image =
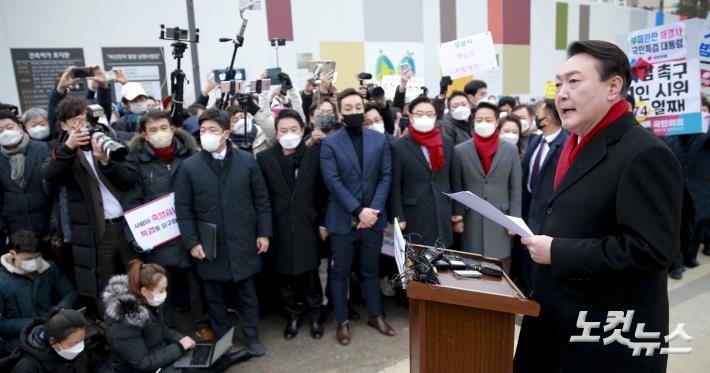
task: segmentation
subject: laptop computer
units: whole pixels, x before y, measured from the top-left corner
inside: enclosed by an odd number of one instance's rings
[[[172,365],[176,368],[206,368],[211,366],[223,355],[227,352],[232,345],[234,330],[234,326],[230,330],[215,343],[197,343],[194,349],[188,351]]]

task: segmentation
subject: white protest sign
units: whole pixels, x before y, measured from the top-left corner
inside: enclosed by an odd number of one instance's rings
[[[651,63],[656,63],[678,59],[687,57],[687,39],[686,26],[684,22],[679,22],[631,32],[629,36],[629,40],[631,47],[629,58],[632,64],[641,58]]]
[[[440,44],[438,52],[442,75],[449,76],[454,79],[472,75],[478,73],[497,69],[498,67],[492,36],[490,32],[487,32]]]
[[[401,81],[401,77],[398,75],[386,75],[382,77],[380,85],[383,89],[385,93],[385,97],[390,100],[393,100],[397,89]],[[411,77],[407,83],[407,86],[405,94],[406,101],[408,102],[415,98],[423,93],[424,80],[422,79]]]
[[[400,83],[400,75],[382,75],[381,86],[385,93],[385,97],[390,100],[393,100],[397,89]]]
[[[146,250],[151,250],[173,239],[180,237],[180,233],[176,217],[174,202],[174,192],[125,212],[124,217],[136,241],[140,247]]]

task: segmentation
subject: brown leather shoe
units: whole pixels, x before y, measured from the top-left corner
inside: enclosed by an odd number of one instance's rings
[[[338,323],[336,331],[336,338],[341,345],[348,345],[350,342],[351,338],[349,326],[349,321],[344,321],[346,322]]]
[[[203,328],[195,331],[195,334],[199,340],[204,341],[211,341],[216,339],[216,336],[214,331],[210,328]]]
[[[373,327],[383,334],[388,336],[392,336],[396,335],[396,331],[385,321],[384,317],[382,315],[373,318],[371,317],[368,321],[368,325]]]

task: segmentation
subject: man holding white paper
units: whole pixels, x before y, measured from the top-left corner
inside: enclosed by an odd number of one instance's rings
[[[541,235],[522,238],[534,261],[531,297],[541,305],[540,317],[524,317],[514,361],[514,372],[665,372],[667,359],[659,350],[667,345],[662,336],[668,335],[669,314],[667,284],[667,270],[679,249],[680,221],[683,181],[679,163],[670,150],[656,137],[637,123],[625,100],[631,78],[628,59],[623,51],[611,43],[600,41],[572,42],[568,50],[568,59],[556,75],[557,92],[555,101],[563,127],[571,133],[561,153],[554,181],[554,191],[546,205],[545,216],[540,229]],[[652,355],[632,356],[637,343],[659,343]],[[622,326],[608,328],[614,318],[610,311],[622,311],[628,319]]]

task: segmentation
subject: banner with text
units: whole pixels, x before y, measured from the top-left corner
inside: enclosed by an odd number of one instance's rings
[[[147,251],[151,250],[167,242],[180,237],[180,233],[177,221],[174,204],[174,192],[140,206],[125,212],[124,217],[136,241],[140,247]]]
[[[438,52],[441,69],[443,76],[449,76],[453,79],[472,75],[481,72],[494,70],[498,68],[497,60],[491,33],[487,32],[440,44]]]

